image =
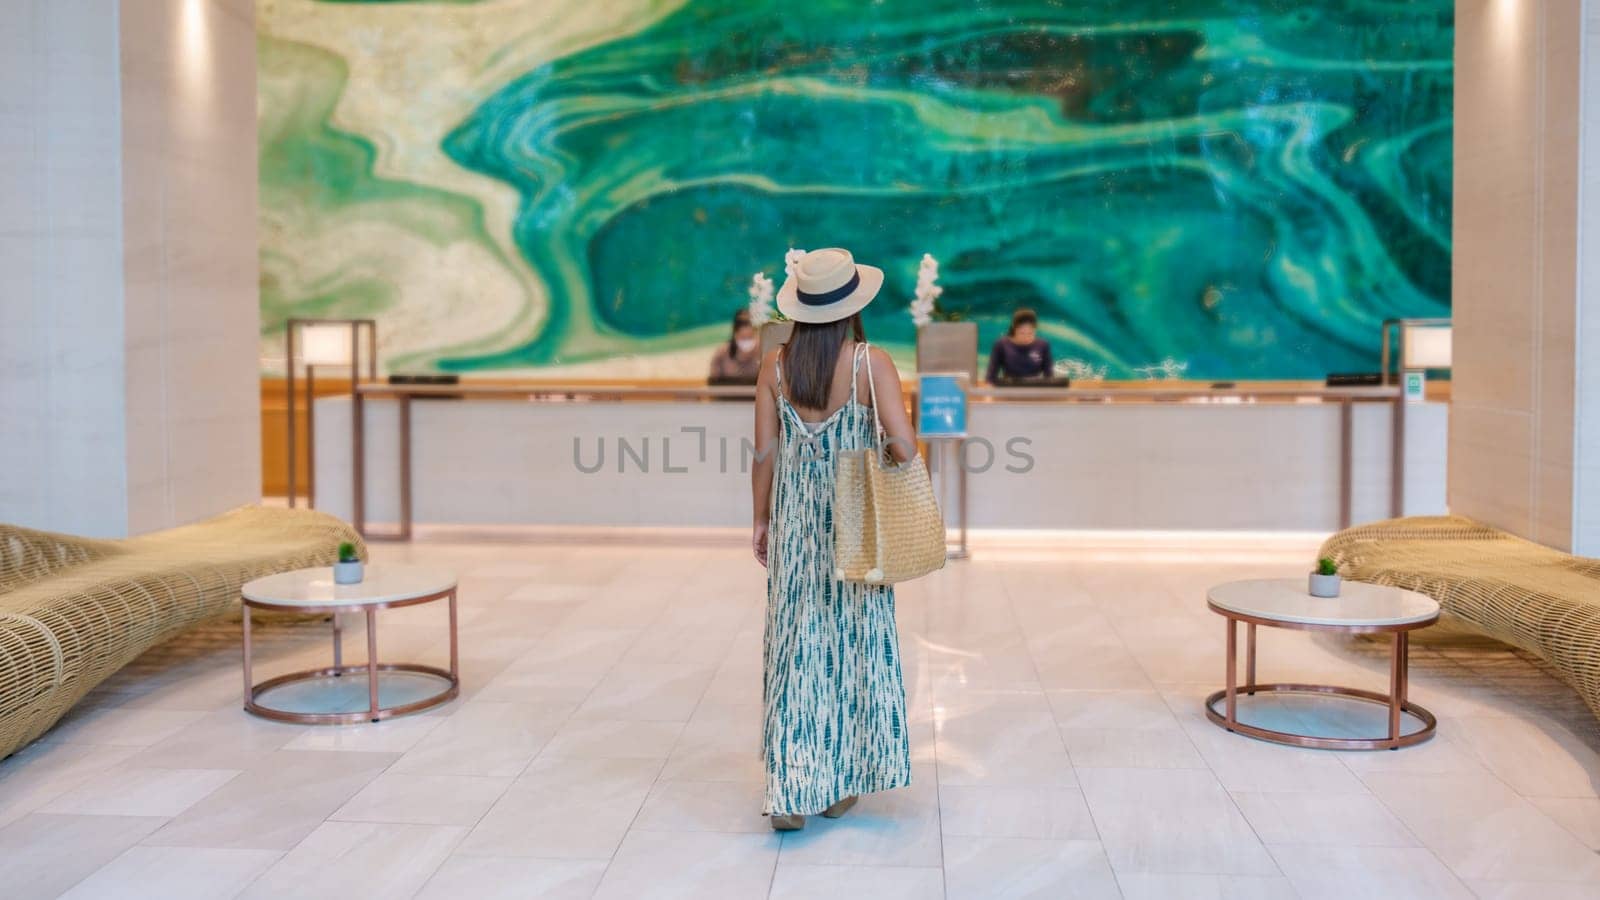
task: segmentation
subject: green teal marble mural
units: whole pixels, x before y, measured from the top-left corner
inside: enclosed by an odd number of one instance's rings
[[[542,3],[261,0],[263,331],[270,346],[289,315],[377,315],[391,367],[469,372],[519,370],[672,377],[696,375],[757,270],[781,280],[785,250],[842,244],[889,275],[866,320],[872,339],[908,349],[915,330],[907,310],[923,252],[940,259],[942,313],[976,321],[987,343],[1017,305],[1036,308],[1059,358],[1076,358],[1123,378],[1170,358],[1199,378],[1319,378],[1328,372],[1374,370],[1383,318],[1449,315],[1453,4],[1442,0],[1094,0],[881,0]]]

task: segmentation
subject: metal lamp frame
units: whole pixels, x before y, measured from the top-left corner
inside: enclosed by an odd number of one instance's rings
[[[296,371],[300,363],[297,355],[302,330],[309,326],[343,325],[350,329],[350,360],[349,364],[350,396],[354,403],[361,380],[361,334],[365,331],[367,379],[377,380],[377,344],[376,321],[372,319],[334,319],[290,318],[286,324],[286,385],[288,416],[287,431],[288,459],[287,485],[288,505],[292,508],[298,504],[299,486],[296,446],[297,432],[297,406]],[[306,497],[308,508],[315,508],[315,369],[344,364],[324,364],[304,363],[307,413],[307,450]],[[359,419],[353,419],[353,428],[360,428]],[[353,440],[359,441],[358,433]]]

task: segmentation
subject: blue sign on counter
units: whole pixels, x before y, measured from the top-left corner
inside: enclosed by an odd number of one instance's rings
[[[920,374],[919,379],[918,402],[918,432],[920,438],[963,438],[967,436],[967,398],[964,375],[950,374]]]

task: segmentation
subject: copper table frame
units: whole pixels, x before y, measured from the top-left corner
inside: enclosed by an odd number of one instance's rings
[[[446,590],[418,597],[392,601],[321,606],[279,604],[242,597],[244,709],[252,714],[276,721],[311,725],[371,723],[432,708],[458,697],[460,687],[458,637],[457,588],[453,586]],[[253,676],[251,609],[301,613],[332,613],[334,666],[290,673],[255,684]],[[376,613],[380,610],[424,604],[448,598],[450,666],[448,670],[422,664],[377,662]],[[341,676],[364,671],[368,677],[369,705],[367,710],[342,713],[303,713],[263,706],[256,701],[261,694],[289,683]],[[425,698],[396,706],[380,706],[378,672],[398,672],[425,674],[442,679],[448,685],[444,690]],[[339,614],[362,611],[366,618],[368,661],[361,665],[344,665],[342,659],[342,629]]]
[[[1431,712],[1408,700],[1409,632],[1436,623],[1439,613],[1422,620],[1389,625],[1315,624],[1262,618],[1228,610],[1208,600],[1208,608],[1226,619],[1226,687],[1209,695],[1203,702],[1207,719],[1229,731],[1273,743],[1319,749],[1352,750],[1393,750],[1426,742],[1435,734],[1437,720]],[[1294,683],[1256,684],[1256,626],[1350,634],[1392,634],[1389,694],[1336,686]],[[1340,738],[1298,734],[1257,727],[1238,721],[1237,700],[1240,691],[1249,696],[1262,692],[1277,692],[1333,695],[1386,706],[1388,710],[1388,735],[1380,738]],[[1237,623],[1247,623],[1246,674],[1244,685],[1238,684],[1237,661]],[[1408,733],[1401,733],[1402,713],[1409,713],[1423,723],[1422,729]],[[1224,713],[1216,712],[1218,700],[1225,701]]]

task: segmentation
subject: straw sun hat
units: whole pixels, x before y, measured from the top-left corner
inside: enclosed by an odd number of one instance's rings
[[[793,275],[782,285],[777,296],[777,308],[788,318],[796,322],[820,324],[846,319],[868,305],[881,289],[884,276],[882,270],[875,267],[856,264],[850,252],[839,247],[809,251],[795,263]]]

